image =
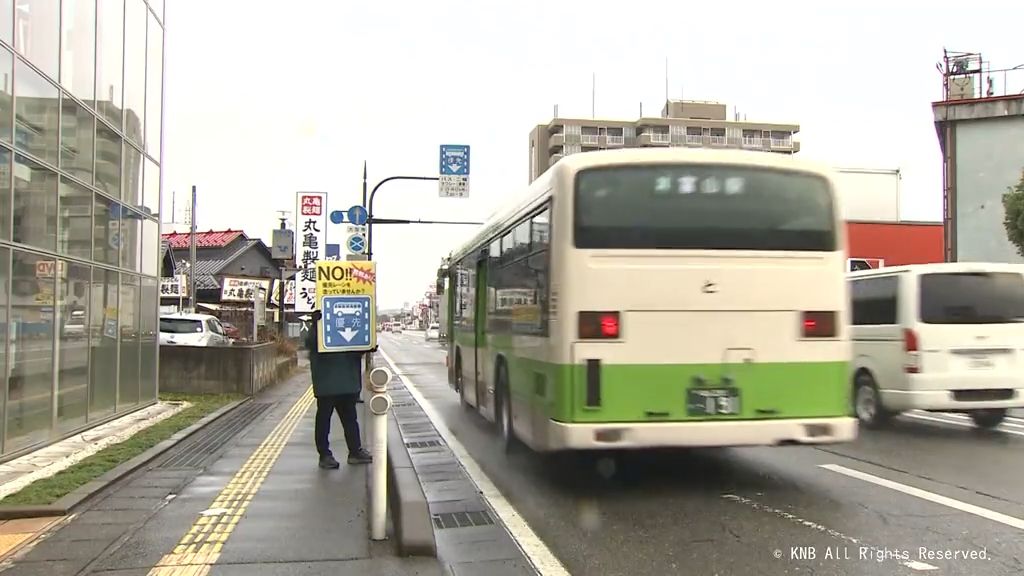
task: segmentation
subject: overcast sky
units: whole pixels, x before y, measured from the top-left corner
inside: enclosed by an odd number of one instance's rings
[[[168,0],[167,17],[164,221],[170,221],[171,191],[177,191],[179,213],[192,183],[199,187],[197,223],[200,230],[233,228],[268,239],[280,210],[294,211],[297,190],[328,191],[331,210],[359,203],[363,159],[368,162],[371,184],[389,175],[435,175],[440,143],[464,143],[472,145],[471,199],[439,200],[435,183],[391,183],[382,188],[375,207],[379,217],[483,220],[504,196],[528,184],[528,131],[550,120],[555,103],[561,116],[591,116],[591,73],[597,74],[596,116],[635,119],[642,101],[647,116],[659,114],[665,97],[665,57],[669,59],[670,96],[724,102],[751,120],[800,123],[801,155],[836,165],[903,169],[902,218],[937,221],[941,216],[941,165],[930,105],[942,92],[936,65],[944,49],[981,52],[997,69],[1024,63],[1019,24],[1024,10],[1017,2],[738,2],[691,3],[637,0],[618,2],[597,0],[437,1]],[[465,226],[380,226],[374,230],[380,306],[391,307],[422,298],[441,258],[471,231]]]

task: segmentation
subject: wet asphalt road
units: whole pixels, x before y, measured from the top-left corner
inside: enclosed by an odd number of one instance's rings
[[[539,538],[571,574],[816,575],[889,575],[910,574],[991,576],[1024,573],[1024,420],[1013,420],[996,432],[977,432],[964,417],[944,414],[904,415],[886,430],[864,430],[854,444],[823,447],[752,448],[602,455],[554,458],[522,451],[507,455],[499,449],[495,429],[480,417],[463,410],[446,381],[443,349],[437,342],[425,342],[421,331],[381,335],[380,346],[398,364],[397,369],[425,396],[449,428]]]

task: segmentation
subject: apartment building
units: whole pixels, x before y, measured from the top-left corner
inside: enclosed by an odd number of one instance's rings
[[[787,154],[799,152],[799,143],[792,139],[799,130],[799,125],[752,122],[727,119],[727,106],[721,103],[683,100],[667,100],[660,117],[642,117],[636,120],[610,120],[555,118],[548,123],[537,126],[530,134],[530,182],[535,179],[561,158],[570,154],[597,150],[630,147],[673,146],[727,148],[737,148]]]

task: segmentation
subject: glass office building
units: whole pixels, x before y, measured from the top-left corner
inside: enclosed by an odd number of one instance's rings
[[[157,396],[159,235],[164,30],[164,0],[0,0],[0,326],[0,367],[5,373],[0,407],[0,459],[6,459],[155,402]]]

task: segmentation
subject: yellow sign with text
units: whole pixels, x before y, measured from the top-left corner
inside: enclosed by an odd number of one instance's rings
[[[316,265],[316,286],[315,291],[316,309],[322,313],[317,332],[319,352],[351,352],[368,350],[376,346],[376,315],[375,296],[376,280],[375,263],[371,261],[319,261]]]

